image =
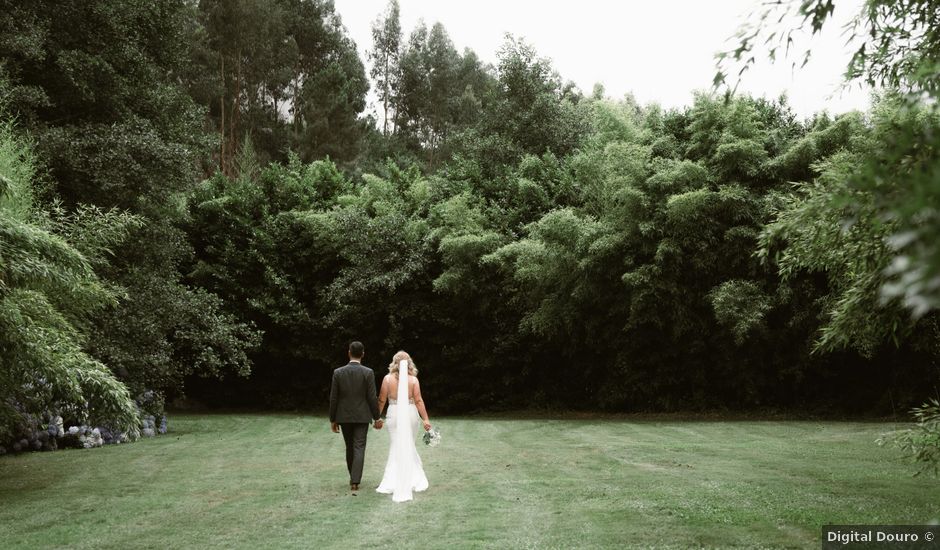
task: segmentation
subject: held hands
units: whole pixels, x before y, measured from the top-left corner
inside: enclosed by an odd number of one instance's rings
[[[385,422],[381,419],[377,419],[374,424],[374,428],[377,430],[381,430]]]
[[[339,433],[340,429],[339,424],[335,422],[331,422],[331,429],[333,433]]]

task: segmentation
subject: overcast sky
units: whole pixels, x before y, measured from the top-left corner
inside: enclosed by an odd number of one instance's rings
[[[469,46],[482,60],[495,63],[495,55],[507,32],[525,39],[544,57],[549,57],[563,78],[572,80],[587,94],[597,81],[603,84],[609,97],[618,98],[631,91],[641,103],[656,102],[668,108],[691,104],[693,90],[710,88],[715,72],[714,53],[730,47],[729,41],[748,13],[760,6],[761,0],[664,0],[648,1],[580,0],[576,2],[555,0],[479,0],[459,2],[451,0],[400,0],[402,30],[405,38],[422,17],[429,26],[438,21],[444,25],[459,52]],[[825,109],[834,114],[868,106],[868,92],[856,88],[840,92],[841,75],[852,51],[844,45],[841,25],[855,15],[862,0],[839,0],[833,18],[820,36],[803,38],[800,44],[812,47],[813,56],[808,66],[791,71],[791,59],[772,64],[759,54],[757,65],[746,73],[739,89],[773,99],[785,91],[795,111],[804,117]],[[387,5],[387,0],[335,0],[336,8],[366,62],[365,51],[371,47],[371,24]]]

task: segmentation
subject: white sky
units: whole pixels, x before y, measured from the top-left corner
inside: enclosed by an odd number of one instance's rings
[[[429,26],[438,21],[444,25],[457,49],[472,48],[483,61],[493,63],[507,31],[533,45],[541,56],[550,58],[563,79],[574,81],[588,95],[597,81],[603,84],[609,97],[618,98],[631,91],[641,103],[657,102],[667,108],[691,104],[693,90],[710,88],[715,71],[714,53],[730,48],[730,40],[750,11],[758,9],[762,0],[580,0],[576,2],[557,0],[479,0],[459,2],[452,0],[400,0],[401,22],[405,40],[421,17]],[[801,36],[795,54],[772,65],[766,58],[766,50],[758,50],[757,64],[746,72],[738,90],[774,99],[785,91],[796,114],[805,117],[824,109],[834,114],[869,106],[868,92],[855,87],[846,91],[839,91],[842,74],[851,52],[842,33],[842,24],[855,15],[862,0],[837,1],[833,18],[817,37]],[[366,63],[365,50],[372,47],[371,24],[386,8],[388,0],[335,0],[336,8]],[[791,70],[791,64],[807,45],[813,50],[811,61],[801,69]],[[370,91],[370,110],[374,98]]]

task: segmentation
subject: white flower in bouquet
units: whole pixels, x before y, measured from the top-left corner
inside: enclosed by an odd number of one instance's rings
[[[423,436],[423,440],[426,446],[435,447],[439,445],[441,441],[441,434],[437,428],[433,428],[431,430],[427,430]]]

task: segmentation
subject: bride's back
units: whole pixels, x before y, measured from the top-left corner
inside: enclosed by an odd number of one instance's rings
[[[395,399],[398,394],[398,389],[399,379],[397,373],[393,374],[386,374],[389,384],[389,395],[391,399]],[[415,376],[409,375],[409,385],[408,389],[409,393],[408,397],[412,400],[415,398],[415,390],[417,379]]]

